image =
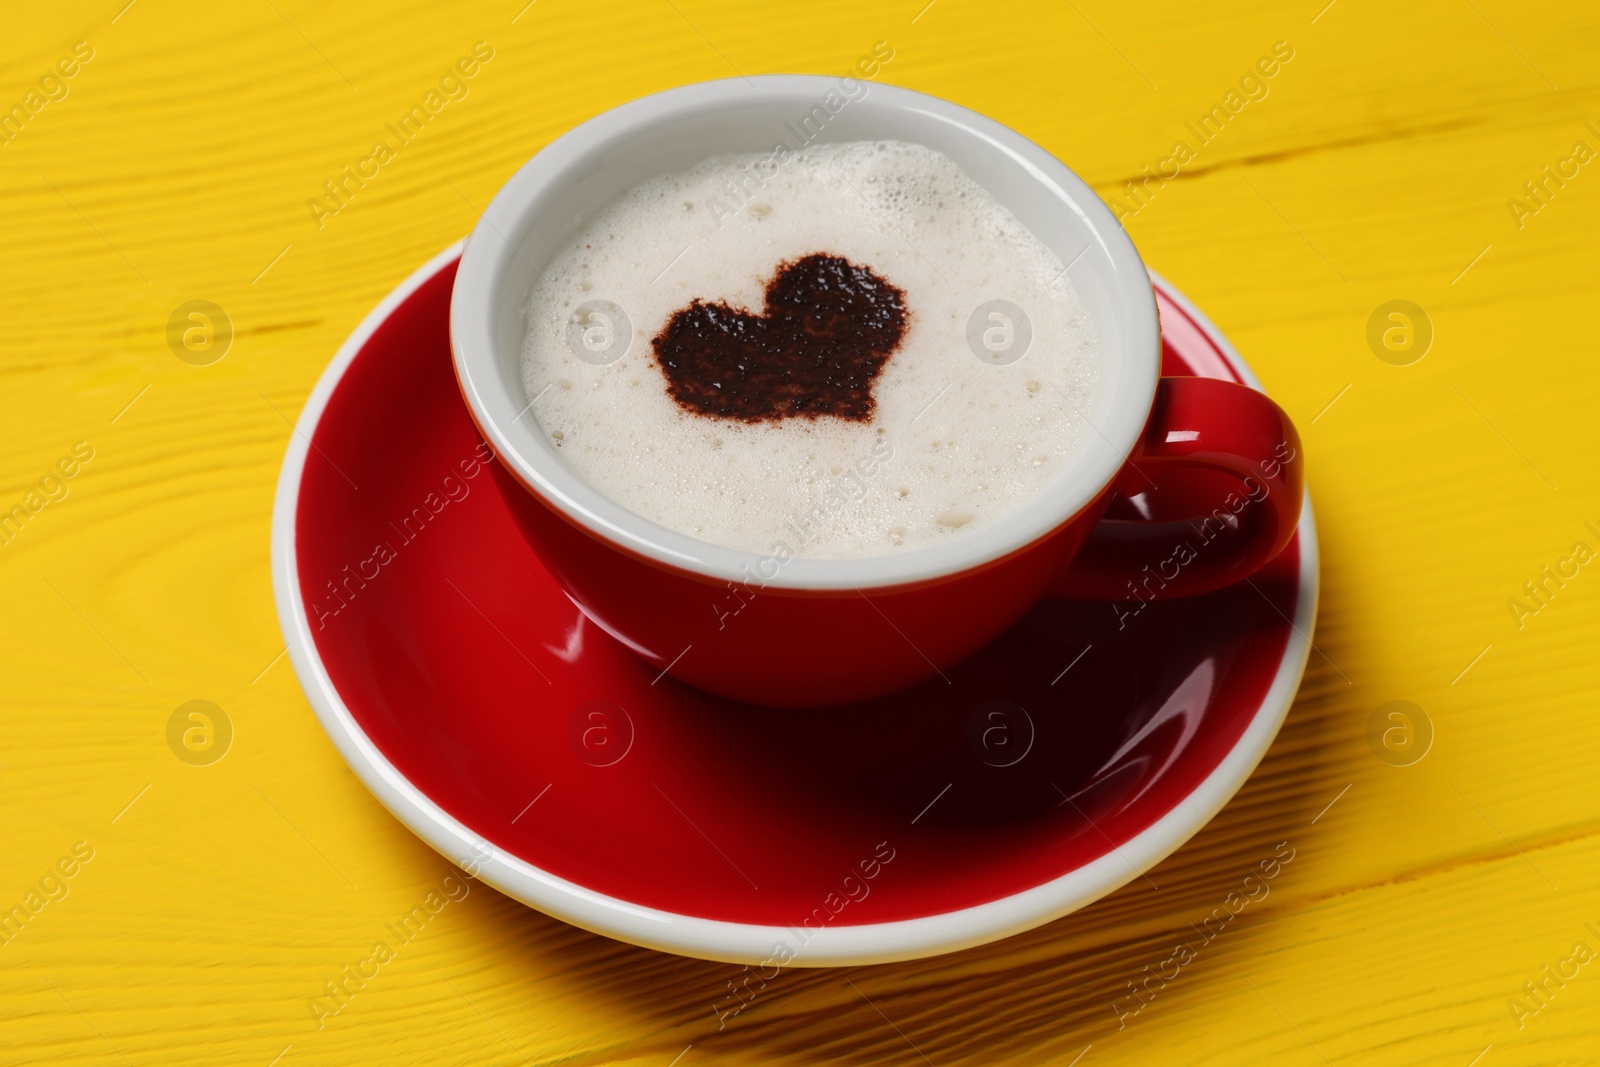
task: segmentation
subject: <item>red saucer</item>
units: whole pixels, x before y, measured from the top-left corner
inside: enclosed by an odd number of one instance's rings
[[[446,320],[456,259],[447,253],[409,282],[358,332],[308,404],[280,486],[274,558],[283,623],[303,685],[341,751],[389,808],[427,840],[512,895],[594,930],[695,955],[757,959],[772,929],[828,927],[831,951],[795,962],[861,962],[937,952],[1032,926],[1109,891],[1181,844],[1243,781],[1278,728],[1303,668],[1305,643],[1288,621],[1298,616],[1307,632],[1316,583],[1309,508],[1295,543],[1251,583],[1195,599],[1150,604],[1123,629],[1106,603],[1043,602],[1001,639],[939,680],[875,703],[815,712],[734,705],[661,677],[583,617],[557,587],[515,527],[453,377]],[[1217,334],[1158,279],[1164,372],[1244,379]],[[917,932],[890,945],[859,926]],[[989,916],[979,924],[912,922],[962,915]],[[1097,883],[1066,876],[1097,870]]]

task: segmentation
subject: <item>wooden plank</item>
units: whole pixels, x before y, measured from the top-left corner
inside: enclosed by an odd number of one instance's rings
[[[1584,4],[1247,5],[826,2],[761,8],[725,0],[455,5],[206,5],[143,0],[17,9],[0,44],[0,103],[18,100],[81,39],[95,54],[0,152],[2,502],[7,508],[80,441],[94,451],[69,490],[0,551],[0,662],[6,682],[0,903],[20,896],[80,840],[95,856],[0,955],[0,1061],[84,1063],[776,1063],[1479,1063],[1483,1067],[1592,1060],[1600,973],[1587,966],[1520,1018],[1510,1004],[1581,941],[1599,952],[1595,699],[1600,580],[1583,571],[1521,625],[1506,604],[1600,520],[1593,434],[1600,385],[1587,316],[1600,266],[1600,179],[1589,164],[1520,225],[1506,204],[1581,140],[1600,151],[1596,10]],[[962,101],[1016,127],[1077,168],[1106,199],[1121,198],[1278,41],[1295,52],[1254,99],[1125,221],[1143,254],[1222,326],[1302,427],[1324,547],[1324,596],[1307,683],[1276,746],[1235,802],[1145,882],[1027,936],[948,957],[857,971],[792,972],[723,1031],[710,1008],[736,969],[623,947],[474,890],[319,1031],[307,1002],[449,870],[365,793],[320,732],[285,662],[269,593],[267,547],[272,491],[292,421],[333,351],[371,306],[418,264],[466,232],[499,185],[538,147],[585,117],[652,90],[735,73],[841,70],[881,40],[896,50],[882,79]],[[469,87],[342,210],[318,223],[306,203],[480,39],[496,50]],[[1118,1028],[1134,983],[1280,839],[1298,850],[1268,899]],[[237,728],[233,751],[208,769],[175,761],[162,734],[172,708],[197,697],[223,705]],[[199,297],[222,305],[238,333],[227,358],[208,368],[179,363],[163,340],[171,309]],[[1387,767],[1366,746],[1367,717],[1392,698],[1417,702],[1437,727],[1434,749],[1416,767]],[[1364,341],[1372,310],[1400,297],[1426,308],[1437,334],[1427,358],[1406,368],[1380,362]]]

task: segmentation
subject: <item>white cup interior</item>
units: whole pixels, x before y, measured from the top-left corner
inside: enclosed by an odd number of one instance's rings
[[[1091,189],[1058,160],[1014,131],[964,108],[911,90],[819,76],[771,75],[703,83],[655,94],[604,113],[557,139],[521,168],[495,197],[467,242],[452,297],[451,333],[458,378],[490,443],[545,499],[588,528],[649,558],[721,579],[744,580],[772,569],[762,555],[720,546],[660,526],[608,499],[567,468],[530,413],[520,370],[529,293],[541,269],[595,211],[646,178],[689,168],[709,157],[736,152],[770,152],[781,139],[794,148],[806,116],[815,143],[894,139],[926,145],[948,155],[1068,264],[1071,282],[1097,330],[1103,361],[1088,431],[1062,478],[1000,521],[935,546],[861,559],[791,559],[765,585],[778,588],[851,590],[929,580],[984,564],[1043,537],[1088,504],[1121,468],[1145,423],[1159,373],[1159,322],[1149,278],[1127,234]]]

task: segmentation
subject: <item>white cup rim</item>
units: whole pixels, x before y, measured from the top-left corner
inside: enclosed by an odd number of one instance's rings
[[[1146,269],[1124,229],[1091,188],[1056,158],[1017,132],[959,105],[908,89],[812,75],[764,75],[693,84],[644,97],[602,113],[555,140],[520,168],[493,199],[468,239],[451,296],[450,329],[455,369],[468,405],[487,440],[517,477],[569,520],[638,557],[721,581],[747,581],[760,574],[764,588],[845,592],[925,583],[983,567],[1049,536],[1094,502],[1126,462],[1146,422],[1160,374],[1159,317]],[[773,571],[772,556],[715,544],[647,520],[601,493],[570,469],[530,416],[519,370],[526,286],[516,279],[547,258],[529,238],[538,226],[547,245],[553,228],[575,229],[575,220],[555,215],[554,202],[582,183],[596,184],[622,170],[626,188],[651,174],[683,169],[628,149],[680,123],[771,111],[775,139],[781,116],[799,114],[848,84],[853,95],[819,140],[874,139],[933,140],[971,173],[977,163],[1047,201],[1067,231],[1081,236],[1081,248],[1053,248],[1076,274],[1095,283],[1101,306],[1095,329],[1117,337],[1115,352],[1103,339],[1105,357],[1090,427],[1068,469],[1057,481],[1000,520],[942,543],[894,554],[842,559],[791,558]],[[705,152],[770,149],[771,142]]]

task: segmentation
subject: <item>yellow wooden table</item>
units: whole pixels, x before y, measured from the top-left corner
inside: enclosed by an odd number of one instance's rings
[[[1600,279],[1600,12],[1591,4],[1463,0],[1224,5],[851,0],[766,6],[731,0],[486,0],[458,5],[78,0],[7,6],[0,42],[0,352],[0,654],[5,708],[0,746],[0,907],[18,906],[0,944],[0,1061],[153,1065],[752,1063],[1555,1064],[1600,1062],[1600,733],[1594,725],[1600,609],[1595,288]],[[736,968],[660,955],[579,932],[482,888],[442,914],[320,1029],[308,1003],[451,870],[384,811],[345,767],[315,721],[284,658],[268,580],[269,507],[292,419],[342,338],[396,282],[472,226],[481,207],[525,158],[578,121],[647,91],[742,72],[841,72],[878,47],[892,52],[877,78],[954,99],[1016,127],[1073,166],[1118,208],[1143,254],[1227,332],[1301,427],[1324,548],[1324,597],[1308,677],[1280,738],[1240,796],[1147,881],[1031,934],[950,957],[853,971],[792,972],[720,1033],[710,1006]],[[1126,1019],[1130,992],[1279,840],[1296,850],[1266,899]],[[430,118],[364,185],[327,190],[417,104]],[[196,699],[217,705],[211,739],[168,732],[175,710]],[[209,300],[214,333],[181,337],[188,309]],[[474,76],[444,80],[476,48]]]

